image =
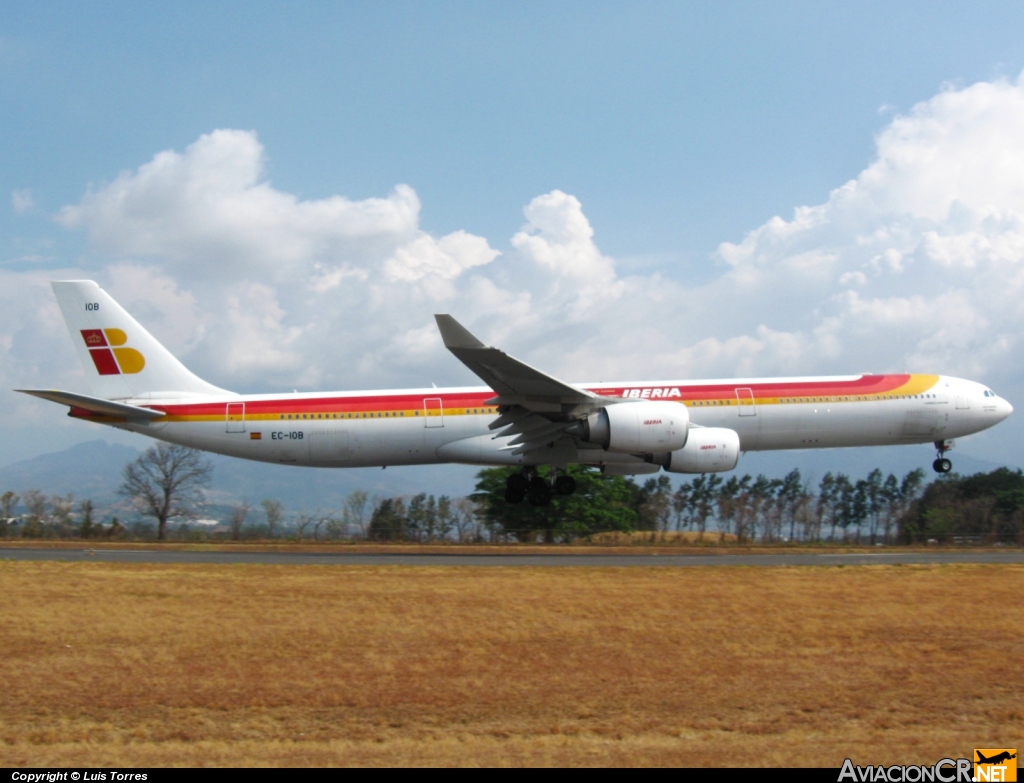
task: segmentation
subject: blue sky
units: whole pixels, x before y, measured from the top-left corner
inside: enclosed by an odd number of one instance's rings
[[[941,278],[895,261],[866,283],[880,263],[844,250],[858,243],[837,229],[771,256],[774,238],[750,252],[783,270],[795,256],[843,257],[826,288],[804,290],[783,278],[767,280],[734,312],[727,291],[738,266],[719,250],[803,206],[829,206],[832,192],[869,169],[895,120],[917,117],[910,137],[924,139],[931,122],[954,128],[969,115],[980,129],[989,108],[1012,138],[1024,53],[1024,7],[1017,3],[590,3],[60,4],[7,2],[0,9],[0,157],[0,264],[8,313],[0,322],[4,385],[70,385],[77,376],[69,346],[48,347],[54,311],[38,285],[47,274],[88,274],[135,302],[155,333],[210,379],[240,390],[468,381],[425,330],[434,309],[451,309],[525,358],[567,377],[666,374],[673,377],[933,368],[990,382],[1020,407],[1021,376],[1008,368],[1017,322],[983,312],[989,288],[981,288],[963,322],[980,343],[951,336],[937,348],[923,329],[977,273]],[[256,180],[298,201],[387,199],[401,183],[413,188],[419,211],[385,245],[348,245],[285,269],[269,258],[249,264],[243,239],[225,234],[208,246],[188,218],[147,201],[160,239],[143,242],[128,216],[108,218],[117,179],[124,171],[123,192],[139,192],[139,169],[169,149],[190,178],[213,156],[255,155],[264,165]],[[0,424],[0,463],[95,436],[37,403],[20,401]],[[904,330],[898,317],[885,332],[862,331],[851,346],[824,335],[835,318],[857,333],[856,314],[891,312],[897,299],[920,316]],[[566,272],[518,234],[553,241],[566,225],[576,266],[594,264],[592,275]],[[1015,214],[1019,204],[1010,187],[965,197],[955,182],[946,201]],[[982,443],[1000,459],[1015,460],[1018,428],[1011,423]],[[661,330],[629,319],[666,290],[680,299],[660,305]],[[396,270],[395,261],[423,251],[441,265],[430,274]],[[217,128],[253,134],[222,137],[206,157],[185,152]],[[947,210],[918,229],[922,243],[935,231],[963,231]],[[286,256],[303,239],[299,220],[284,234],[265,241]],[[721,304],[690,320],[672,315],[696,302]],[[486,241],[486,250],[450,239],[459,231]],[[242,323],[248,309],[273,312],[263,323]],[[1017,274],[1013,265],[988,270],[988,282]],[[647,363],[636,359],[638,341],[655,341]],[[280,357],[252,357],[260,344],[278,346]],[[892,228],[890,208],[864,220]],[[1003,350],[981,360],[982,347],[1002,340]],[[238,257],[214,275],[226,246]],[[315,296],[297,282],[327,279]],[[955,167],[956,147],[935,166]],[[555,191],[572,200],[533,201]],[[321,225],[310,242],[335,236]],[[1007,88],[969,92],[978,83]],[[978,130],[967,143],[986,148]]]
[[[0,15],[2,93],[0,179],[10,188],[30,188],[49,209],[78,200],[88,183],[103,183],[166,148],[180,149],[216,127],[256,130],[270,152],[269,174],[276,186],[307,198],[340,193],[356,198],[381,194],[400,181],[414,186],[424,202],[422,227],[440,234],[460,228],[497,239],[517,229],[520,209],[531,197],[558,187],[583,201],[605,251],[619,258],[652,255],[703,265],[720,241],[734,240],[766,218],[818,200],[862,169],[889,111],[905,110],[934,93],[943,82],[966,83],[1019,73],[1024,67],[1024,7],[1017,3],[409,3],[387,3],[265,4],[5,3]]]

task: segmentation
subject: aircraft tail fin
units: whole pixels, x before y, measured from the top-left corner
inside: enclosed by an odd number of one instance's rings
[[[51,284],[94,396],[109,400],[145,397],[153,398],[197,394],[224,394],[228,392],[202,380],[192,373],[151,335],[108,294],[92,280],[56,281]]]

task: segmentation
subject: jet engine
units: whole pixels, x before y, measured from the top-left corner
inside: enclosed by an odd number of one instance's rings
[[[683,448],[687,441],[688,413],[685,406],[677,402],[657,401],[645,401],[634,403],[617,403],[606,407],[590,415],[580,423],[579,433],[582,440],[602,447],[610,451],[638,454],[670,452]]]
[[[666,471],[676,473],[707,473],[729,471],[736,467],[740,454],[740,443],[738,434],[733,430],[725,428],[691,428],[685,446],[668,454],[661,455],[658,461]]]

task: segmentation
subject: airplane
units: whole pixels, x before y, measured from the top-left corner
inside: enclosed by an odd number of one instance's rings
[[[566,383],[483,343],[447,313],[434,316],[445,347],[483,381],[486,386],[285,394],[238,394],[214,386],[194,375],[93,280],[52,281],[52,286],[90,385],[90,394],[46,389],[15,390],[69,406],[69,416],[205,451],[269,463],[336,468],[457,463],[485,466],[521,466],[507,479],[506,501],[544,506],[556,495],[572,495],[576,482],[566,471],[571,464],[593,466],[612,476],[658,473],[700,474],[733,470],[745,451],[935,443],[934,471],[948,473],[953,463],[945,456],[955,439],[985,430],[1010,416],[1013,406],[980,383],[937,374],[861,374],[848,376]],[[538,475],[538,466],[551,467],[548,481]]]
[[[1003,751],[990,758],[985,757],[981,752],[976,750],[975,752],[978,758],[975,763],[980,764],[991,764],[996,765],[1008,760],[1011,760],[1017,757],[1016,753],[1011,753],[1008,751]]]

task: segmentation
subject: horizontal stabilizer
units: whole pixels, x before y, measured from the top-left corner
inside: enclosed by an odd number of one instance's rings
[[[140,420],[152,420],[165,416],[163,412],[75,393],[57,390],[44,390],[20,389],[16,391],[65,405],[86,410],[98,414]]]

